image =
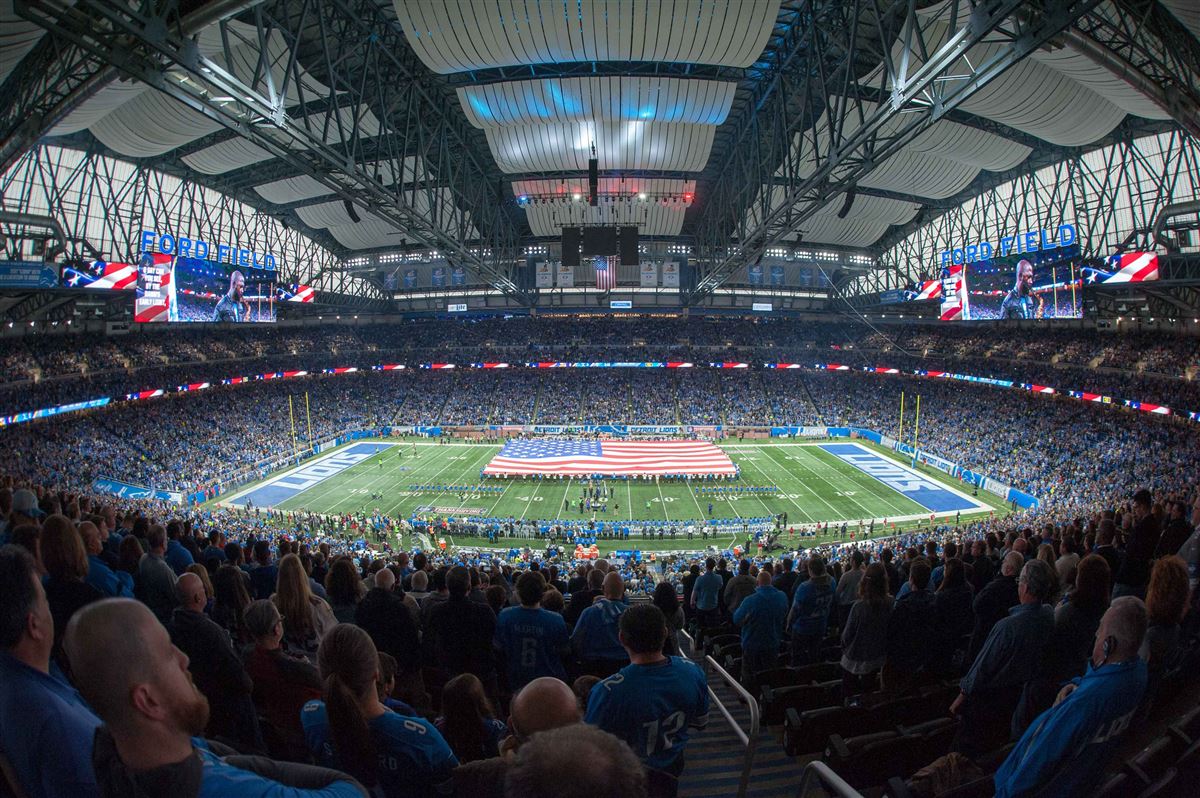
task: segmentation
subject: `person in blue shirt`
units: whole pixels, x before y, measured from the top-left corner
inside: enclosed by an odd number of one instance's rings
[[[1144,603],[1135,597],[1116,598],[1102,618],[1086,673],[1065,684],[1052,707],[1039,715],[1027,729],[994,776],[995,798],[1024,798],[1034,796],[1071,798],[1092,794],[1105,772],[1104,763],[1133,719],[1147,686],[1147,665],[1138,655],[1147,627],[1147,613]]]
[[[705,563],[705,572],[697,578],[693,586],[691,596],[691,603],[694,608],[698,625],[702,628],[716,626],[719,621],[719,606],[720,596],[724,586],[724,579],[715,571],[716,563],[715,558],[709,557]]]
[[[691,728],[703,729],[708,720],[709,702],[707,681],[703,670],[693,662],[679,657],[667,657],[661,653],[667,631],[665,615],[654,604],[642,604],[630,608],[621,616],[620,637],[632,663],[594,686],[589,697],[585,721],[625,741],[648,768],[659,770],[678,776],[684,768],[684,752]]]
[[[214,745],[196,737],[208,722],[208,703],[189,678],[187,657],[172,645],[167,631],[146,606],[134,600],[116,598],[97,601],[79,610],[68,625],[64,646],[80,691],[105,724],[95,731],[90,763],[103,798],[148,798],[166,795],[181,798],[366,798],[363,788],[344,774],[321,768],[284,763],[257,757],[223,757]],[[70,790],[55,795],[87,794]],[[63,750],[76,747],[57,741]]]
[[[422,717],[404,716],[390,711],[379,702],[376,684],[379,679],[378,657],[374,643],[364,630],[351,624],[337,624],[322,640],[317,657],[320,674],[326,686],[324,700],[309,701],[303,708],[301,717],[306,743],[319,764],[346,772],[387,798],[422,798],[436,795],[450,780],[458,761],[438,729]]]
[[[786,624],[792,633],[791,650],[791,665],[796,666],[806,665],[816,661],[819,655],[821,642],[826,634],[831,610],[835,596],[836,580],[827,571],[824,559],[814,553],[806,563],[810,578],[798,586],[795,592],[791,608],[787,615]]]
[[[164,558],[178,576],[182,574],[188,567],[194,563],[194,558],[188,549],[181,544],[180,539],[183,533],[183,527],[181,521],[173,520],[166,525],[168,540]]]
[[[541,571],[530,571],[522,574],[517,581],[517,594],[522,606],[506,608],[499,613],[494,634],[494,646],[506,660],[509,691],[515,692],[533,679],[543,676],[551,676],[566,680],[566,674],[560,653],[568,646],[569,638],[565,622],[560,614],[541,608],[540,603],[547,586]]]
[[[619,620],[630,607],[623,599],[624,583],[618,572],[610,571],[604,578],[602,585],[603,597],[596,600],[593,605],[584,609],[580,615],[571,638],[572,646],[581,661],[583,672],[603,678],[614,673],[629,661],[619,637]]]
[[[59,796],[100,796],[91,763],[92,739],[101,722],[50,659],[55,636],[53,618],[33,557],[21,547],[8,544],[0,549],[0,649],[0,746],[0,751],[8,759],[25,794],[32,798],[55,798]]]
[[[743,655],[741,680],[744,685],[753,685],[755,673],[777,666],[784,622],[788,613],[788,603],[786,594],[772,586],[771,572],[765,568],[758,574],[755,592],[741,601],[733,616],[733,622],[741,627],[741,638]]]
[[[134,598],[132,575],[126,572],[113,570],[102,558],[103,544],[99,528],[89,521],[85,521],[78,526],[88,557],[89,569],[84,581],[105,595],[111,597]]]

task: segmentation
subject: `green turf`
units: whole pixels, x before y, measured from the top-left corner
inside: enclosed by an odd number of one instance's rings
[[[854,530],[859,519],[911,519],[901,524],[906,528],[928,518],[927,510],[856,468],[813,446],[798,442],[730,442],[723,447],[741,468],[741,478],[730,484],[775,487],[771,493],[712,497],[694,494],[693,488],[710,483],[608,481],[613,494],[606,512],[595,513],[596,520],[615,521],[727,519],[759,518],[787,512],[790,525],[847,521]],[[408,517],[420,506],[481,509],[486,516],[525,519],[589,520],[594,513],[578,511],[583,485],[576,480],[480,480],[479,471],[500,449],[497,445],[405,441],[281,503],[280,509],[336,514],[379,511],[393,517]],[[409,489],[415,484],[489,485],[503,487],[502,494],[445,492]],[[644,549],[679,549],[687,541],[644,541],[639,538],[630,542]],[[953,485],[938,472],[922,467],[922,471]],[[991,501],[999,514],[1007,506]],[[372,493],[382,493],[383,499],[371,499]],[[571,502],[564,510],[564,498]]]

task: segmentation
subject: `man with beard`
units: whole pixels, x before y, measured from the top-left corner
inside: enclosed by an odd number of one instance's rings
[[[244,299],[245,278],[240,271],[236,270],[231,273],[229,291],[220,300],[214,310],[213,322],[240,322],[249,320],[251,311],[249,303]]]
[[[1033,293],[1034,267],[1030,261],[1022,258],[1017,265],[1015,286],[1006,295],[1001,306],[1001,317],[1007,319],[1026,319],[1041,318],[1044,307],[1044,301],[1039,297],[1035,297]]]
[[[185,798],[222,798],[226,796],[268,796],[285,798],[362,798],[367,794],[355,781],[336,771],[248,756],[221,756],[215,749],[222,747],[198,738],[208,720],[208,703],[190,679],[187,656],[172,644],[167,631],[144,605],[130,599],[112,599],[93,603],[75,615],[68,626],[64,645],[81,692],[105,724],[96,731],[92,761],[101,796],[132,796],[170,795]]]

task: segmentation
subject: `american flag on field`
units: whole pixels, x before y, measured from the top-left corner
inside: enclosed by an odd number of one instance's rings
[[[616,266],[607,258],[597,258],[595,262],[596,278],[596,283],[597,289],[604,290],[613,290],[616,286]]]
[[[671,475],[735,475],[739,471],[722,449],[707,441],[647,441],[519,440],[510,442],[482,469],[485,476],[559,475],[568,476],[610,475],[615,476]]]
[[[135,289],[138,276],[138,269],[134,264],[93,261],[82,270],[71,267],[64,268],[62,277],[64,286],[70,288],[82,288],[116,290]]]

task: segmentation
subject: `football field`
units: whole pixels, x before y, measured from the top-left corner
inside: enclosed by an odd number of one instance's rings
[[[380,513],[394,518],[427,515],[549,521],[598,521],[636,526],[643,522],[698,522],[711,519],[735,527],[748,519],[762,519],[786,513],[789,527],[845,522],[855,532],[859,521],[876,520],[876,535],[884,534],[883,519],[905,528],[929,521],[931,514],[951,521],[1007,511],[1006,504],[921,465],[916,469],[895,454],[862,441],[731,442],[721,446],[741,470],[739,479],[723,481],[613,479],[591,483],[574,478],[516,479],[484,479],[479,471],[500,451],[500,445],[429,440],[370,440],[353,442],[221,498],[220,503],[312,512],[317,514]],[[645,540],[631,532],[630,546],[645,549],[677,549],[685,545],[679,540]],[[580,507],[586,487],[604,485],[608,493],[600,508]]]

